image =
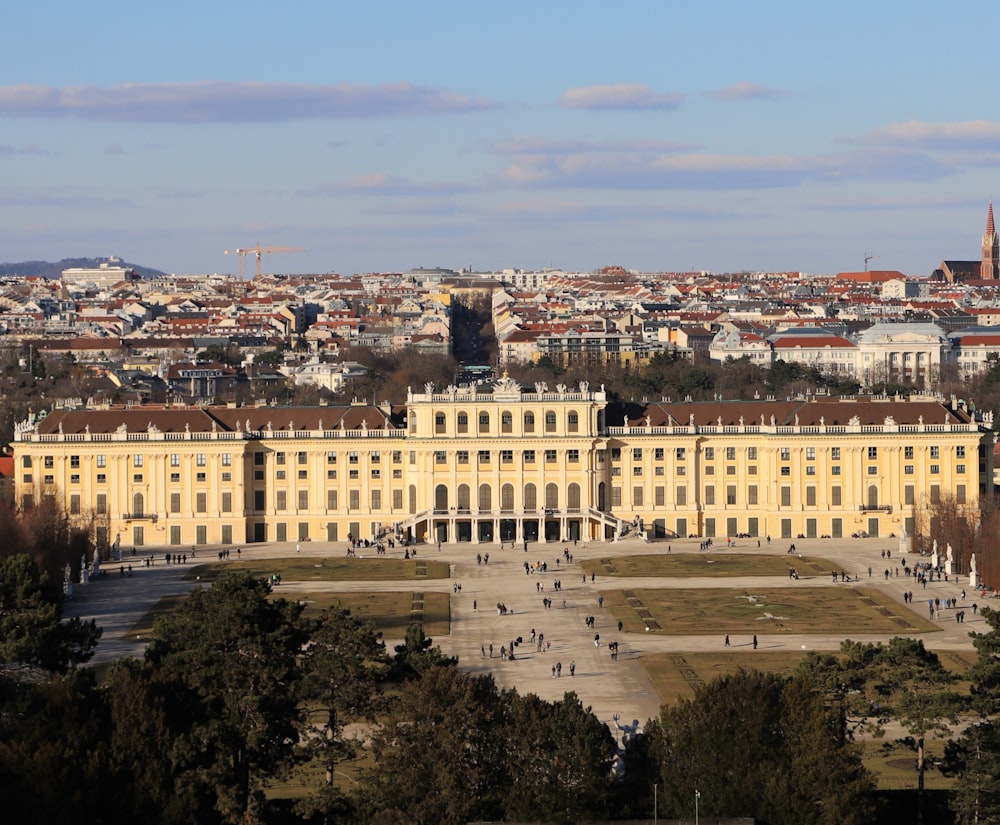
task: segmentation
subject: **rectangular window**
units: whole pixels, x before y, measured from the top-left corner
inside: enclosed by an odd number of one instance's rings
[[[232,453],[223,453],[221,456],[221,462],[222,466],[227,467],[232,465]]]
[[[931,475],[936,475],[940,473],[940,465],[934,464],[929,465],[929,471]]]
[[[298,510],[303,511],[308,510],[309,506],[309,494],[308,490],[298,490]]]
[[[714,447],[704,447],[704,456],[705,460],[710,461],[714,460],[715,456],[715,451]]]
[[[402,451],[397,450],[392,452],[392,464],[402,464]]]
[[[203,472],[196,473],[196,482],[205,482],[207,479],[207,474]]]
[[[287,509],[287,491],[283,490],[278,490],[276,493],[276,510],[283,511]]]
[[[349,464],[358,464],[359,460],[359,455],[358,451],[349,451],[348,456]]]
[[[726,475],[736,475],[736,465],[726,465]]]
[[[70,455],[70,467],[72,468],[79,469],[80,465],[80,455]]]
[[[286,461],[286,456],[285,452],[275,452],[276,462],[277,465],[285,465]]]
[[[642,466],[633,466],[633,476],[642,476],[643,472]]]
[[[81,500],[79,494],[74,494],[70,496],[70,505],[69,509],[71,515],[79,515],[81,506],[80,502]]]
[[[360,507],[360,491],[356,489],[349,490],[349,509],[354,510],[358,510]]]
[[[817,473],[815,465],[806,465],[806,476],[815,476]]]
[[[662,486],[658,486],[654,488],[654,506],[661,507],[665,506],[665,488]]]
[[[308,459],[306,451],[297,451],[297,464],[302,465],[307,464]]]
[[[371,472],[371,478],[374,479],[380,479],[381,477],[381,473],[380,469],[372,469]]]
[[[831,475],[836,476],[841,476],[841,467],[838,465],[830,467]]]
[[[904,485],[904,505],[911,506],[915,504],[915,485]]]
[[[831,460],[837,461],[841,460],[841,447],[832,447],[831,450]]]
[[[633,507],[643,507],[643,487],[639,486],[635,486],[633,489]]]
[[[469,464],[469,452],[466,450],[460,450],[456,452],[457,464]]]
[[[756,461],[758,457],[758,448],[753,446],[747,448],[747,458],[752,461]]]
[[[633,461],[641,461],[643,456],[643,452],[641,448],[633,448]]]
[[[956,474],[962,475],[966,473],[966,464],[957,464],[956,467]]]
[[[382,504],[382,491],[378,489],[373,489],[371,492],[371,508],[376,511],[381,510]]]
[[[675,493],[675,498],[677,506],[686,506],[687,502],[687,488],[683,486],[677,486]]]
[[[579,463],[580,459],[580,454],[578,449],[571,449],[567,451],[567,463]]]
[[[254,511],[261,511],[265,510],[266,503],[265,496],[265,491],[261,490],[256,490],[254,493]]]
[[[232,513],[232,492],[223,492],[221,495],[221,512],[226,513]]]
[[[757,475],[758,470],[757,465],[749,465],[747,468],[747,475]]]
[[[327,490],[327,510],[332,511],[336,511],[338,507],[338,490]]]
[[[489,464],[491,459],[490,450],[479,450],[478,453],[478,464]]]
[[[614,486],[611,488],[612,496],[612,506],[617,507],[622,507],[622,488],[619,486]]]
[[[144,458],[142,454],[133,454],[133,468],[139,468],[143,467],[143,458]]]
[[[936,460],[940,459],[940,446],[930,446],[930,458]]]
[[[254,452],[254,466],[263,466],[265,462],[265,454],[262,452]]]
[[[806,500],[805,502],[806,506],[816,506],[816,486],[806,486]]]
[[[133,483],[142,483],[143,481],[143,475],[141,474],[134,474],[132,478],[133,478]]]
[[[106,456],[100,454],[96,456],[96,466],[99,468],[106,468]]]
[[[736,457],[736,447],[726,447],[726,461],[734,461]]]
[[[810,461],[815,460],[816,456],[816,448],[811,446],[806,447],[805,454],[806,460]]]
[[[328,480],[333,480],[337,479],[337,469],[327,469],[327,476]]]
[[[664,448],[654,448],[654,460],[659,461],[664,461]]]
[[[205,467],[207,464],[206,454],[202,453],[196,453],[196,467]]]
[[[300,480],[308,480],[308,470],[300,469],[297,474],[297,478]],[[374,473],[376,473],[379,471],[375,470]]]
[[[703,469],[704,475],[709,476],[714,476],[715,472],[715,468],[714,465],[706,465]]]
[[[964,445],[957,445],[956,448],[956,457],[962,459],[966,458],[966,449]]]
[[[434,456],[435,464],[442,465],[447,464],[447,456],[446,451],[442,450],[436,450]]]
[[[782,466],[780,469],[780,475],[783,477],[789,477],[791,474],[789,466]]]
[[[180,454],[170,454],[170,467],[180,467]]]
[[[675,448],[675,459],[678,461],[682,461],[686,460],[686,449],[682,447]]]
[[[791,506],[791,488],[788,486],[782,486],[780,489],[780,506],[787,507]]]
[[[878,448],[875,446],[869,446],[867,449],[867,456],[869,460],[876,460],[878,457]]]
[[[501,463],[505,464],[509,464],[513,463],[513,450],[500,450]]]
[[[715,503],[715,487],[711,485],[705,487],[705,506],[713,506]]]
[[[392,506],[394,510],[401,510],[403,506],[403,493],[402,489],[394,489],[392,492]]]
[[[328,451],[326,454],[326,460],[327,464],[337,464],[337,453],[334,451]]]
[[[838,485],[835,485],[830,488],[830,496],[831,506],[837,507],[842,506],[842,487]]]
[[[904,446],[904,459],[909,460],[914,460],[914,446]]]
[[[224,482],[231,482],[232,478],[232,472],[223,472],[221,475],[221,480]]]
[[[101,484],[106,483],[107,479],[106,474],[102,473],[98,473],[96,479],[97,483]]]
[[[790,461],[790,447],[780,447],[780,461]]]
[[[940,489],[940,485],[934,484],[930,486],[930,500],[932,504],[939,504],[941,499]]]
[[[955,496],[957,504],[966,504],[966,484],[957,484],[956,487],[956,491]]]
[[[71,474],[70,477],[70,483],[79,483],[80,481],[80,475],[78,474]]]
[[[734,485],[727,485],[726,490],[727,505],[735,505],[737,502],[737,487]]]
[[[553,449],[545,449],[545,463],[555,463],[557,459],[557,451]]]
[[[207,494],[203,492],[196,493],[196,513],[203,513],[207,512]]]
[[[380,463],[380,451],[371,451],[369,455],[369,462],[375,464]]]
[[[179,513],[181,510],[181,493],[170,493],[170,513]]]
[[[107,514],[107,494],[97,494],[95,501],[95,505],[96,513],[100,515]]]
[[[748,485],[747,489],[748,503],[750,505],[758,505],[758,488],[755,484],[753,485]]]

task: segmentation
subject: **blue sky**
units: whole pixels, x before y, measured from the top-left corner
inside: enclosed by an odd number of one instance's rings
[[[0,79],[0,261],[112,255],[177,274],[235,271],[235,260],[222,250],[254,245],[302,247],[305,251],[268,255],[264,269],[280,272],[400,271],[416,266],[592,269],[612,264],[650,271],[767,269],[827,273],[861,269],[866,252],[878,255],[870,266],[926,276],[942,258],[977,259],[989,198],[1000,195],[1000,133],[996,63],[1000,3],[992,2],[739,2],[354,2],[266,2],[76,3],[41,1],[6,10]]]

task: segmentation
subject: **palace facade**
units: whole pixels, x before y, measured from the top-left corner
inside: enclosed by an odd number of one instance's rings
[[[489,389],[427,386],[400,406],[357,404],[340,407],[154,407],[59,409],[20,424],[15,431],[15,493],[23,507],[52,496],[102,547],[111,544],[173,546],[371,538],[386,534],[418,541],[470,543],[604,541],[635,531],[648,538],[750,536],[783,538],[912,533],[920,512],[946,496],[972,511],[993,477],[991,422],[975,422],[962,405],[928,397],[636,403],[610,403],[603,389],[524,387],[505,377]]]

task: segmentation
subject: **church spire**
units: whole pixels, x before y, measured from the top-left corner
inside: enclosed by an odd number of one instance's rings
[[[986,229],[983,236],[982,247],[981,278],[985,280],[995,280],[1000,278],[1000,240],[995,227],[992,198],[989,203],[987,218]]]

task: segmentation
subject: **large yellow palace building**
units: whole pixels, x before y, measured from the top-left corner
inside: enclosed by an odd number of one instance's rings
[[[958,405],[929,398],[872,398],[619,404],[586,385],[524,388],[505,376],[490,390],[427,386],[401,406],[356,404],[344,407],[146,407],[57,410],[17,426],[15,438],[16,495],[25,507],[51,495],[82,525],[93,525],[95,542],[170,546],[370,538],[387,532],[421,541],[467,542],[608,540],[636,530],[650,538],[752,536],[784,538],[913,532],[915,516],[941,496],[973,509],[992,478],[992,434]]]

